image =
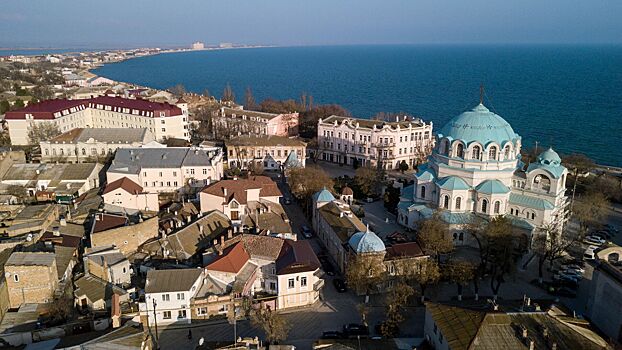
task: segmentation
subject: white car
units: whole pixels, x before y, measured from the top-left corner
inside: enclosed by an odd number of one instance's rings
[[[586,236],[584,240],[585,243],[597,245],[602,245],[606,243],[606,241],[602,238],[597,236],[593,236],[593,235],[591,236]]]
[[[585,269],[582,267],[578,265],[574,264],[569,264],[571,265],[562,265],[562,270],[571,270],[579,272],[582,274],[585,272]]]
[[[573,269],[568,268],[561,270],[560,275],[561,273],[565,274],[572,275],[580,277],[584,276],[582,275],[584,274],[580,271]]]

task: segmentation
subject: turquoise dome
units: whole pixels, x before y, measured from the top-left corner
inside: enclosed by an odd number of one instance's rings
[[[514,132],[510,124],[498,115],[488,110],[483,104],[480,104],[470,111],[467,111],[454,118],[441,129],[438,135],[439,138],[447,137],[451,140],[460,140],[468,145],[473,142],[479,142],[484,146],[491,142],[495,142],[501,146],[508,141],[513,141],[521,137]]]
[[[543,152],[538,156],[538,160],[541,164],[554,165],[560,165],[561,163],[561,159],[557,152],[556,152],[551,148],[549,148],[549,149]]]
[[[368,253],[381,252],[386,250],[385,246],[381,239],[374,233],[373,233],[368,228],[366,232],[358,232],[351,236],[348,243],[353,250],[357,253]]]
[[[313,195],[313,199],[317,202],[331,202],[335,200],[335,199],[331,192],[327,190],[325,186],[321,191],[318,192]]]
[[[510,192],[511,190],[505,185],[500,181],[495,179],[490,179],[484,181],[477,186],[476,189],[477,192],[487,194],[505,194]]]

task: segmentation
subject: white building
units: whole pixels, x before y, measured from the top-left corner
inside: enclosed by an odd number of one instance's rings
[[[541,153],[536,162],[525,164],[520,160],[521,138],[503,118],[491,112],[481,104],[470,111],[462,113],[443,127],[438,135],[437,145],[428,163],[419,167],[419,173],[415,175],[414,184],[403,189],[401,201],[398,205],[398,223],[414,229],[418,221],[431,216],[436,209],[441,210],[441,218],[449,225],[456,245],[474,243],[464,230],[465,226],[477,217],[488,220],[497,216],[507,216],[517,228],[524,230],[528,238],[539,228],[550,224],[563,225],[564,211],[567,201],[565,194],[566,168],[561,165],[561,158],[551,148]]]
[[[155,192],[145,192],[143,187],[126,177],[123,177],[119,179],[107,184],[102,194],[104,203],[121,208],[130,209],[141,211],[148,211],[159,212],[159,207],[158,194]]]
[[[163,325],[175,323],[186,324],[191,324],[191,312],[190,306],[191,300],[196,294],[203,282],[204,278],[204,273],[202,269],[195,269],[148,270],[147,274],[145,289],[145,302],[140,304],[140,309],[141,315],[148,316],[148,321],[149,325],[153,325],[157,322],[158,325]]]
[[[41,162],[45,163],[50,162],[69,162],[73,163],[94,161],[112,156],[118,148],[135,148],[149,143],[155,140],[154,135],[146,128],[108,128],[104,129],[82,128],[76,128],[48,140],[44,140],[40,142],[41,155]]]
[[[403,160],[411,168],[417,165],[428,156],[434,144],[432,133],[433,124],[424,122],[419,118],[412,119],[405,117],[401,118],[397,117],[395,121],[390,122],[334,116],[318,120],[318,150],[320,159],[331,162],[352,165],[357,162],[363,166],[380,164],[385,169],[397,169]]]
[[[193,188],[201,188],[221,179],[223,175],[223,156],[221,148],[179,147],[163,147],[152,148],[148,145],[141,148],[125,148],[117,150],[115,157],[107,172],[107,182],[111,183],[121,178],[126,177],[142,187],[144,192],[174,192],[180,190],[186,192]]]
[[[54,123],[62,133],[75,128],[146,128],[159,140],[171,138],[189,139],[187,104],[186,108],[166,103],[161,103],[138,99],[131,99],[109,96],[98,96],[92,98],[76,100],[58,99],[48,100],[33,104],[19,110],[7,112],[5,117],[9,130],[12,145],[26,145],[30,143],[28,132],[33,124],[48,123]]]
[[[198,42],[194,42],[191,47],[192,47],[193,50],[201,50],[205,48],[205,46],[203,42],[202,42],[196,41]]]

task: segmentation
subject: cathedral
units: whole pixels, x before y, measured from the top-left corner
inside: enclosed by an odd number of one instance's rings
[[[427,163],[419,166],[413,185],[404,188],[398,206],[398,223],[409,228],[415,228],[419,220],[431,217],[437,210],[441,219],[448,224],[455,245],[474,245],[473,239],[465,231],[465,226],[478,217],[488,220],[497,216],[507,216],[518,232],[522,232],[529,241],[539,228],[549,225],[563,225],[567,200],[565,193],[565,184],[568,171],[561,163],[559,156],[551,147],[538,155],[537,160],[527,164],[521,160],[521,138],[503,118],[492,112],[481,103],[476,107],[457,116],[441,129],[437,136],[435,148]]]

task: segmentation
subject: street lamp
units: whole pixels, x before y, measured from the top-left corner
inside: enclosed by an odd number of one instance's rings
[[[156,346],[159,350],[159,339],[157,325],[157,318],[156,309],[157,303],[155,297],[151,300],[153,300],[153,308],[154,316],[155,330],[156,342]]]

